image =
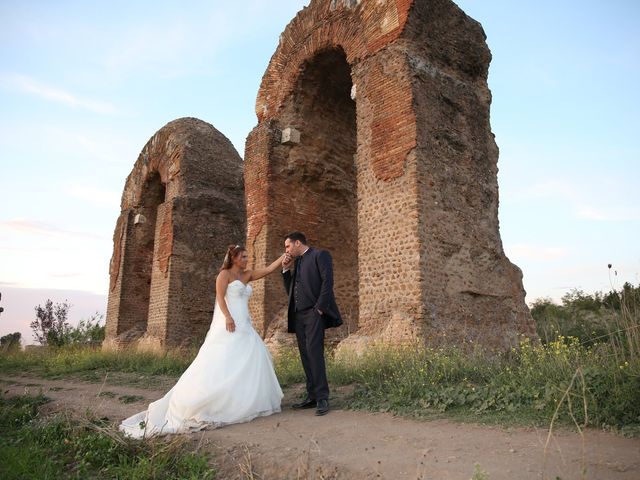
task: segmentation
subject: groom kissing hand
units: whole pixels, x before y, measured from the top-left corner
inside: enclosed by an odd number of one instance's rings
[[[295,333],[306,378],[306,398],[300,402],[292,405],[293,409],[303,409],[316,407],[316,415],[325,415],[329,410],[329,391],[326,373],[324,351],[324,329],[342,325],[342,320],[335,299],[333,289],[333,273],[332,258],[329,252],[308,246],[305,235],[300,232],[291,232],[285,238],[285,255],[282,262],[284,283],[288,296],[288,333]]]

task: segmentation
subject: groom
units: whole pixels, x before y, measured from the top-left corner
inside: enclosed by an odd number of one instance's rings
[[[282,263],[285,288],[288,294],[288,333],[295,333],[306,378],[307,395],[302,402],[291,405],[295,409],[303,409],[316,407],[316,415],[325,415],[329,410],[329,391],[325,368],[324,347],[324,328],[339,327],[342,321],[333,292],[333,274],[332,259],[329,251],[319,250],[308,246],[305,235],[300,232],[292,232],[285,237],[285,256]]]

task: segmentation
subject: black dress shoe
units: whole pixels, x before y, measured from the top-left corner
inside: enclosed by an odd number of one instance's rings
[[[321,416],[327,414],[329,411],[329,404],[328,400],[324,399],[322,399],[317,401],[317,405],[316,414],[317,416]]]
[[[312,399],[308,397],[305,398],[305,399],[298,403],[296,403],[292,404],[292,408],[295,409],[307,409],[311,408],[316,407],[317,403],[315,399]]]

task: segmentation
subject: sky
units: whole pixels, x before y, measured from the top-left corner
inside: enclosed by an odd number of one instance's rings
[[[0,0],[0,293],[0,336],[20,330],[24,343],[32,343],[29,324],[34,318],[34,307],[48,300],[71,302],[70,323],[106,311],[112,238],[124,183],[146,141],[169,121],[190,115],[210,123],[229,138],[242,157],[247,134],[257,123],[254,107],[260,82],[285,26],[309,0],[182,1],[150,0],[126,1]],[[455,3],[483,25],[493,57],[489,72],[489,86],[492,92],[491,123],[499,149],[500,229],[506,256],[523,270],[527,303],[546,296],[556,301],[574,288],[590,293],[620,288],[625,281],[640,283],[640,58],[640,3],[636,0],[518,0],[460,0]]]

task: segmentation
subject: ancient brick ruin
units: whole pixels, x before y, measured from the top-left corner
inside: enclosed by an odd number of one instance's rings
[[[169,123],[155,134],[145,146],[126,182],[121,202],[121,211],[114,233],[114,249],[110,267],[110,285],[107,311],[105,348],[118,348],[135,342],[137,346],[154,349],[199,343],[208,329],[212,316],[215,292],[215,278],[229,242],[243,242],[245,235],[245,220],[242,161],[230,141],[208,123],[192,118],[183,118]]]
[[[253,267],[264,266],[283,252],[283,235],[292,230],[304,230],[312,244],[333,252],[336,294],[346,325],[330,332],[331,340],[358,348],[377,340],[395,342],[415,339],[429,344],[473,342],[501,349],[517,344],[519,334],[535,336],[534,325],[524,299],[521,271],[505,257],[499,233],[497,169],[498,151],[489,123],[491,95],[486,82],[491,55],[481,26],[449,0],[313,0],[287,25],[263,78],[256,104],[258,123],[246,140],[243,194],[241,160],[229,142],[211,126],[195,119],[179,119],[160,130],[147,144],[128,179],[122,199],[122,211],[115,230],[105,345],[122,345],[144,332],[140,345],[166,346],[193,342],[205,333],[212,314],[215,276],[226,244],[245,238]],[[285,331],[286,297],[279,274],[255,283],[251,306],[254,325],[272,347],[295,339]]]
[[[497,147],[489,123],[491,95],[486,81],[491,57],[481,26],[449,0],[314,0],[287,25],[263,78],[255,106],[259,122],[247,139],[245,158],[245,184],[248,222],[247,243],[253,264],[266,264],[282,251],[283,235],[292,230],[303,230],[314,245],[333,252],[336,296],[347,321],[334,335],[354,345],[376,339],[395,341],[419,338],[430,344],[468,341],[503,348],[517,343],[518,334],[534,335],[534,325],[525,302],[521,271],[504,256],[498,225]],[[252,313],[254,321],[270,342],[283,342],[284,294],[280,279],[274,276],[254,287]]]

